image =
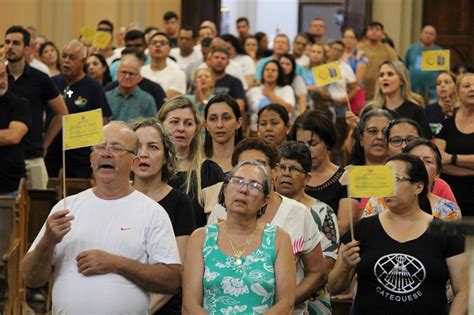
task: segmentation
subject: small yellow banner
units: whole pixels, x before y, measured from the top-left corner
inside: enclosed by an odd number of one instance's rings
[[[315,80],[316,86],[321,87],[337,81],[342,80],[340,69],[338,62],[333,62],[325,64],[312,68],[312,72]]]
[[[450,50],[429,50],[422,52],[422,65],[421,69],[424,71],[433,71],[450,70]]]
[[[95,32],[96,32],[94,28],[92,26],[88,25],[81,27],[81,38],[89,42],[91,42],[94,40]]]
[[[103,120],[101,108],[89,111],[63,116],[63,146],[64,150],[74,149],[84,147],[91,146],[97,144],[104,143]]]
[[[349,181],[348,192],[350,197],[387,197],[395,195],[395,189],[394,168],[390,165],[381,165],[379,166],[351,166],[349,169]]]
[[[109,33],[100,31],[95,33],[92,44],[92,47],[95,47],[101,49],[105,49],[109,44],[112,38],[112,35]]]

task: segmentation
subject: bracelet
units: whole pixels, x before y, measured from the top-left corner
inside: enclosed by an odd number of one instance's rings
[[[456,165],[457,163],[457,154],[452,154],[451,157],[451,163],[452,165]]]

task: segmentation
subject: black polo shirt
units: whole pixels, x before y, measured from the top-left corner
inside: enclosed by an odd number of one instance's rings
[[[52,78],[52,81],[61,92],[67,106],[69,113],[77,113],[91,110],[101,108],[103,117],[110,117],[112,113],[104,92],[102,86],[96,81],[86,75],[80,80],[69,86],[62,74]],[[91,173],[89,157],[90,153],[90,148],[80,148],[66,151],[66,173],[68,177],[81,178],[89,178]],[[48,150],[45,160],[49,176],[55,177],[62,166],[62,133],[60,133],[53,141]],[[49,125],[53,115],[49,110],[46,124]]]
[[[23,140],[19,144],[13,145],[0,145],[0,193],[7,193],[17,190],[21,178],[25,175],[24,149]],[[0,96],[0,129],[8,129],[10,122],[15,121],[21,122],[30,127],[31,123],[30,105],[27,99],[17,96],[8,90],[3,96]]]
[[[41,157],[44,155],[42,146],[44,129],[43,124],[44,113],[47,107],[49,101],[57,97],[59,93],[49,77],[44,73],[26,64],[23,72],[17,80],[9,73],[9,87],[10,91],[17,95],[25,98],[29,101],[31,116],[31,126],[28,132],[24,138],[25,150],[25,158],[29,159]]]

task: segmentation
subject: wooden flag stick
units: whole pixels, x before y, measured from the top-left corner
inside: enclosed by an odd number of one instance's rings
[[[348,111],[352,112],[351,107],[351,106],[350,102],[349,97],[347,92],[346,95],[347,107]]]
[[[62,180],[63,186],[62,184],[63,194],[63,199],[64,209],[68,209],[66,207],[66,170],[65,145],[65,140],[64,142],[65,136],[65,127],[64,129],[65,121],[65,116],[63,116],[62,125],[63,126],[62,131],[63,140],[62,153]]]
[[[349,216],[350,226],[351,240],[354,241],[355,239],[354,232],[354,228],[352,212],[350,206],[348,209],[349,213],[350,211]]]

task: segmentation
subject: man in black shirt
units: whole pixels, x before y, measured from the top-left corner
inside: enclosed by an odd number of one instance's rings
[[[62,57],[63,62],[61,74],[52,79],[57,88],[62,91],[65,102],[70,113],[77,113],[91,110],[101,108],[104,119],[104,124],[108,123],[108,118],[112,114],[104,92],[100,84],[86,75],[83,70],[87,54],[87,50],[85,46],[77,40],[73,40],[64,46]],[[90,151],[88,147],[66,151],[66,173],[67,177],[80,178],[90,178],[92,172],[89,159]],[[58,176],[59,169],[62,167],[62,136],[57,136],[47,152],[45,160],[50,176]],[[49,114],[47,117],[47,123],[51,122]]]
[[[209,61],[209,66],[212,70],[215,76],[216,80],[214,91],[214,94],[226,94],[232,96],[236,100],[240,107],[241,113],[244,113],[245,105],[245,93],[241,81],[237,78],[226,73],[225,70],[229,62],[229,55],[226,49],[218,47],[212,50],[211,55]]]
[[[47,187],[48,177],[43,157],[44,153],[60,130],[62,122],[62,116],[68,113],[65,103],[52,83],[51,79],[44,73],[31,67],[26,63],[25,56],[25,52],[30,40],[30,34],[23,28],[19,26],[12,26],[6,31],[5,40],[5,51],[8,62],[9,83],[10,89],[14,94],[26,98],[29,102],[31,114],[31,124],[29,131],[25,137],[25,158],[28,188],[43,189]],[[44,126],[43,117],[46,109],[50,109],[52,123],[49,125],[43,137]]]
[[[28,101],[26,99],[19,97],[8,91],[8,75],[5,64],[0,61],[0,179],[0,194],[9,194],[17,191],[20,180],[25,174],[24,149],[22,139],[27,132],[31,122],[30,109]]]

